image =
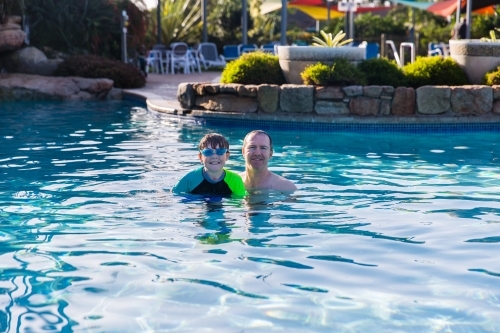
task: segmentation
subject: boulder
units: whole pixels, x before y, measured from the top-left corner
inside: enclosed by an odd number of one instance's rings
[[[281,86],[280,99],[280,104],[281,110],[286,112],[301,113],[312,113],[314,109],[314,97],[315,87],[313,86],[303,85],[285,84]]]
[[[34,47],[26,47],[4,55],[0,57],[0,66],[10,73],[18,73],[48,76],[52,76],[57,69],[59,65],[63,60],[59,59],[48,59],[43,52]]]
[[[0,30],[0,53],[8,51],[13,51],[19,49],[23,44],[26,37],[26,33],[20,29],[13,30]]]
[[[108,79],[91,79],[75,77],[49,77],[36,75],[20,74],[0,74],[0,100],[94,100],[106,98],[113,85],[113,81]]]

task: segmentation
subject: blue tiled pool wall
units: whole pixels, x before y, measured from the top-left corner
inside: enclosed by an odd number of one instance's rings
[[[269,130],[285,130],[304,131],[327,132],[393,132],[416,133],[445,133],[476,132],[481,131],[496,132],[500,132],[500,123],[480,123],[476,122],[472,123],[414,123],[410,124],[398,123],[321,123],[295,122],[258,120],[218,118],[188,117],[162,114],[167,117],[174,117],[187,122],[195,122],[201,125],[212,126],[216,125],[218,126],[231,127],[236,126],[258,128]]]

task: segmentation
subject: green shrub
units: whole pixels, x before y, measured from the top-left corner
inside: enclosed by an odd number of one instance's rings
[[[255,52],[245,53],[235,60],[227,64],[221,75],[221,83],[256,84],[276,84],[280,85],[285,83],[285,79],[279,64],[278,56],[267,53],[257,51]]]
[[[87,78],[106,78],[114,81],[114,87],[119,88],[139,88],[144,86],[146,82],[145,78],[138,68],[130,64],[126,64],[122,62],[92,55],[77,55],[68,58],[60,64],[55,74],[58,76],[75,76]]]
[[[500,83],[500,66],[486,73],[483,79],[483,84],[492,86],[493,85],[499,85]]]
[[[408,81],[408,85],[415,88],[426,85],[441,85],[456,86],[465,85],[469,83],[464,71],[462,69],[452,58],[448,57],[444,58],[439,56],[434,56],[432,57],[417,57],[416,62],[405,65],[403,69]]]
[[[361,62],[358,66],[358,69],[363,72],[367,80],[367,85],[386,85],[396,87],[402,86],[406,86],[407,82],[406,78],[403,72],[397,65],[392,59],[392,61],[385,58],[373,58]]]
[[[320,63],[315,64],[307,67],[301,74],[304,84],[309,85],[339,86],[358,85],[366,85],[366,79],[363,73],[354,65],[350,63],[347,59],[341,58],[336,58],[331,66]]]

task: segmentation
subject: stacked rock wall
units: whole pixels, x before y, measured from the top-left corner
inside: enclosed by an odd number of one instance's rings
[[[181,83],[178,88],[178,99],[182,107],[186,110],[203,110],[221,112],[278,114],[296,114],[326,116],[370,116],[374,117],[435,116],[480,116],[492,113],[500,115],[500,86],[471,85],[467,86],[425,86],[415,89],[406,87],[376,86],[358,86],[336,87],[312,86],[286,84],[281,86],[273,85],[252,85],[201,83]]]

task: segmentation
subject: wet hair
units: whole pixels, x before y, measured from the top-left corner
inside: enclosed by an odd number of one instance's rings
[[[252,136],[261,135],[265,135],[269,138],[270,146],[270,151],[273,152],[273,142],[271,136],[266,132],[262,130],[255,130],[250,132],[245,136],[245,137],[243,141],[243,146],[245,146],[247,139],[251,137]]]
[[[218,145],[221,148],[225,148],[229,149],[229,144],[226,138],[223,136],[217,133],[211,133],[207,134],[201,139],[199,143],[198,148],[200,150],[204,149],[210,146],[215,149]]]

